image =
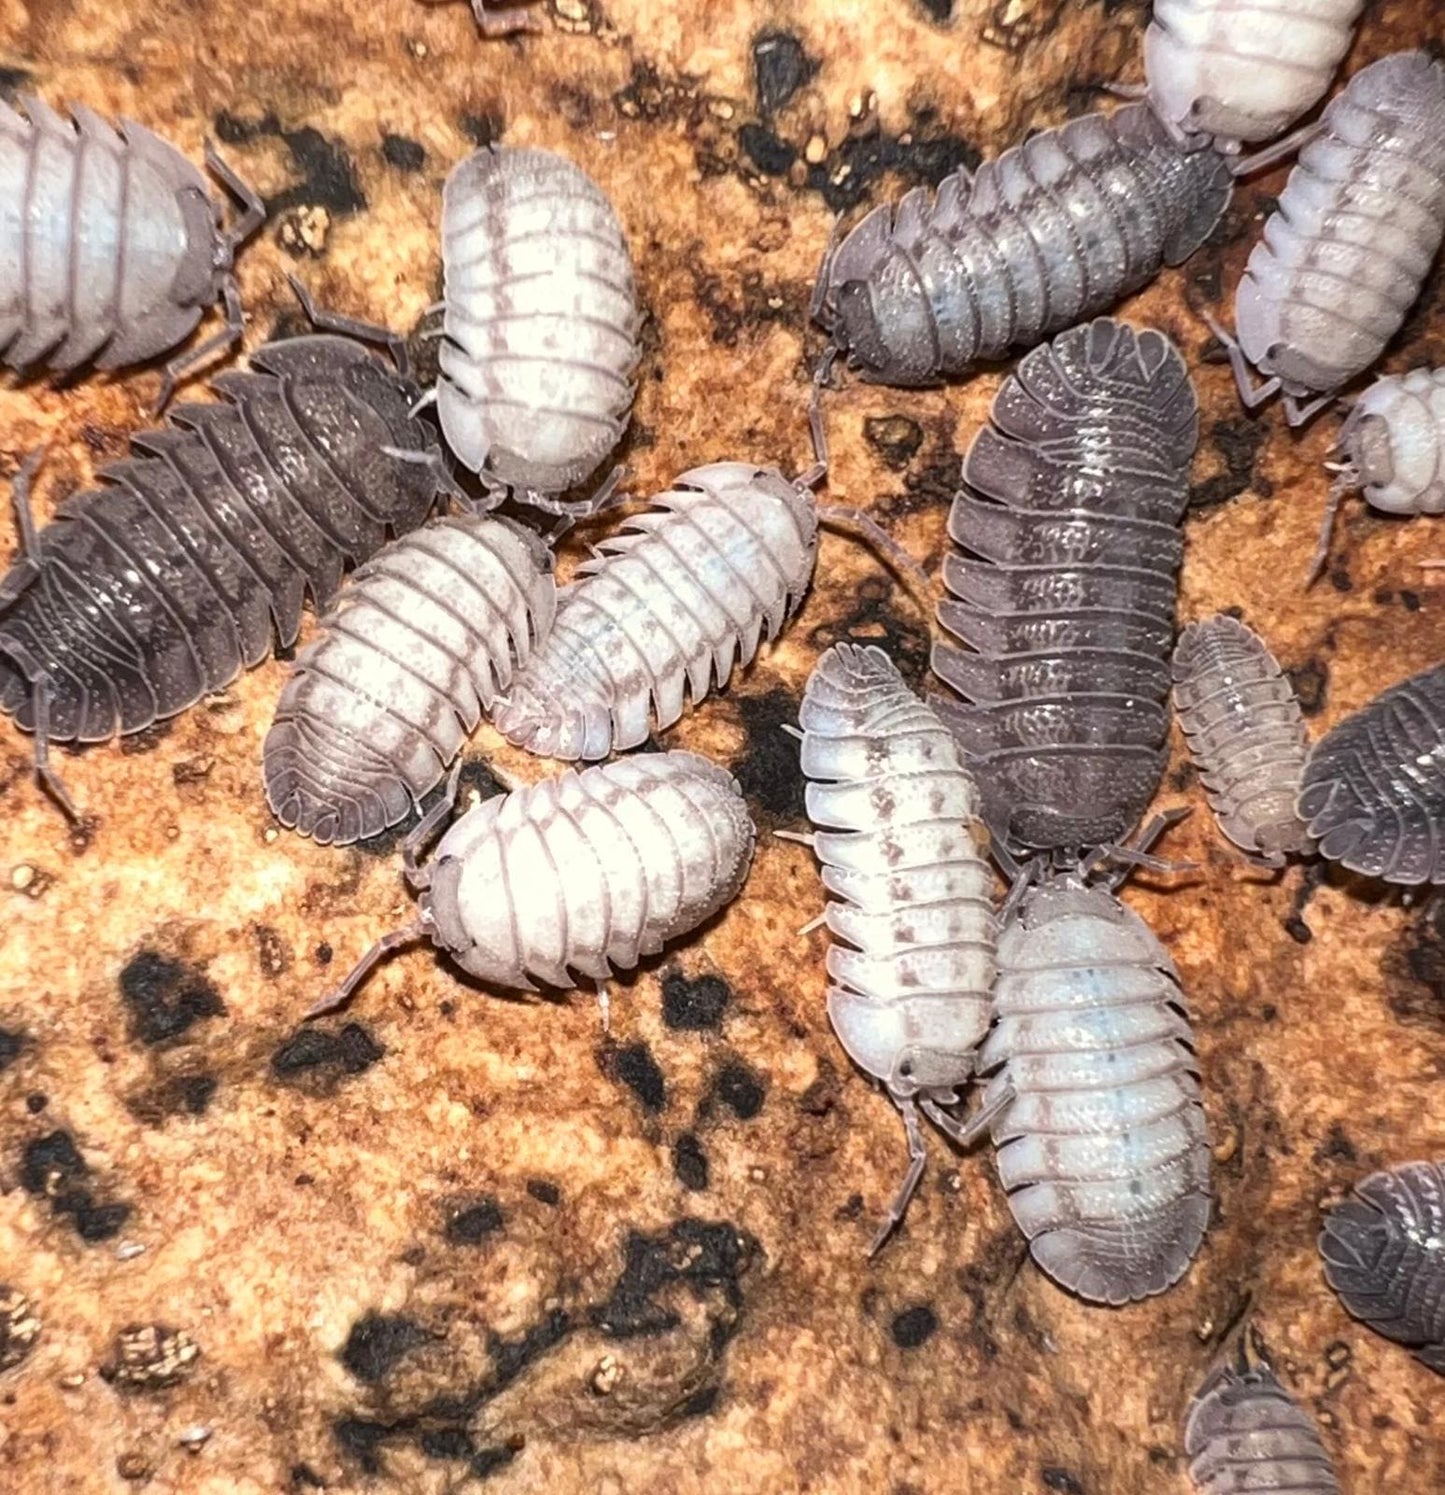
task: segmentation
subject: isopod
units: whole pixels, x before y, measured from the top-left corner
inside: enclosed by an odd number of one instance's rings
[[[1239,1372],[1225,1367],[1208,1378],[1191,1404],[1184,1431],[1186,1457],[1190,1460],[1190,1474],[1196,1489],[1207,1495],[1231,1495],[1244,1491],[1288,1491],[1298,1495],[1340,1495],[1340,1485],[1313,1421],[1282,1386],[1270,1368],[1261,1366]]]
[[[1210,1210],[1210,1159],[1197,1062],[1175,965],[1146,924],[1104,887],[1090,885],[1073,873],[1055,872],[1027,890],[1001,931],[994,993],[997,1022],[980,1049],[978,1069],[990,1075],[982,1110],[998,1113],[992,1124],[1000,1178],[1035,1260],[1057,1283],[1091,1301],[1117,1305],[1164,1291],[1183,1275],[1202,1241]]]
[[[800,714],[807,811],[816,831],[808,840],[823,866],[823,884],[831,896],[823,918],[835,939],[827,955],[829,1019],[843,1047],[862,1070],[882,1083],[904,1119],[910,1158],[908,1173],[873,1248],[876,1252],[905,1210],[926,1165],[919,1108],[949,1136],[964,1143],[987,1127],[988,1115],[964,1126],[940,1108],[954,1104],[974,1071],[975,1053],[989,1024],[996,938],[992,873],[980,843],[979,795],[953,736],[932,708],[914,694],[881,648],[836,644],[822,654],[807,683]]]
[[[1364,0],[1285,0],[1264,6],[1233,0],[1156,0],[1144,40],[1144,61],[1150,99],[1161,118],[1186,133],[1212,136],[1218,147],[1233,152],[1241,143],[1272,140],[1321,100],[1351,43]]]
[[[1214,327],[1228,347],[1243,402],[1249,409],[1282,392],[1288,423],[1300,425],[1331,399],[1335,391],[1375,363],[1413,304],[1445,233],[1445,67],[1420,50],[1393,54],[1359,71],[1325,109],[1320,132],[1304,146],[1259,242],[1253,247],[1235,297],[1236,339]],[[1249,366],[1266,376],[1256,387]]]
[[[459,461],[490,484],[512,489],[521,500],[554,510],[564,507],[557,496],[591,476],[623,434],[633,397],[631,376],[638,359],[638,314],[631,257],[616,212],[599,186],[570,160],[547,150],[491,146],[464,159],[448,176],[443,193],[442,245],[445,279],[445,315],[436,398],[443,434]]]
[[[403,369],[394,370],[357,342],[327,333],[267,344],[252,356],[250,372],[228,371],[213,380],[224,401],[176,407],[168,427],[133,437],[133,456],[100,470],[102,489],[67,499],[37,535],[27,501],[34,458],[15,484],[22,552],[0,584],[0,708],[35,736],[36,771],[66,809],[74,809],[48,762],[49,741],[101,741],[175,715],[230,681],[297,637],[304,596],[321,607],[338,588],[344,563],[366,559],[393,533],[415,527],[450,484],[435,431],[410,413],[419,389]]]
[[[951,599],[938,606],[938,620],[971,651],[944,643],[934,645],[932,670],[969,704],[941,703],[938,709],[960,740],[980,785],[997,850],[1023,854],[1117,845],[1139,821],[1157,786],[1167,757],[1169,670],[1190,463],[1197,439],[1197,406],[1187,370],[1175,346],[1159,332],[1102,319],[1068,331],[1026,355],[995,397],[991,424],[979,431],[963,464],[964,485],[950,509],[949,534],[976,558],[945,557],[943,578]]]
[[[503,519],[466,514],[445,517],[389,544],[356,572],[320,625],[320,637],[301,653],[280,697],[262,752],[267,799],[280,821],[321,842],[341,845],[375,835],[404,818],[443,777],[467,736],[551,624],[556,599],[550,553],[532,533]]]
[[[1180,722],[1221,830],[1233,843],[1269,866],[1282,867],[1288,854],[1309,854],[1314,845],[1295,808],[1308,747],[1301,706],[1289,681],[1260,635],[1233,618],[1222,614],[1184,629],[1173,656],[1174,700]]]
[[[1304,769],[1298,807],[1323,856],[1356,871],[1397,884],[1445,883],[1445,667],[1442,663],[1389,688],[1335,726],[1313,747]]]
[[[1423,1364],[1445,1375],[1445,1164],[1416,1162],[1373,1174],[1355,1187],[1355,1196],[1327,1213],[1319,1243],[1327,1279],[1349,1312],[1383,1336],[1408,1347]]]
[[[483,36],[489,38],[501,38],[524,32],[535,32],[541,29],[541,23],[532,8],[533,0],[520,0],[516,3],[509,3],[505,0],[468,0],[471,10]]]
[[[233,270],[233,252],[265,222],[265,204],[208,146],[205,164],[243,209],[229,230],[203,176],[176,148],[136,122],[122,118],[118,131],[85,105],[71,105],[72,125],[36,96],[26,96],[23,116],[0,102],[0,345],[5,363],[19,370],[42,364],[62,374],[90,363],[106,371],[164,354],[190,336],[208,307],[225,300],[227,327],[167,365],[159,404],[163,407],[180,375],[216,350],[241,338],[243,313]]]
[[[1228,162],[1202,138],[1177,143],[1147,104],[1133,104],[1109,116],[1094,113],[1039,134],[981,166],[972,180],[962,171],[943,180],[932,203],[923,187],[907,193],[895,208],[877,207],[824,259],[811,311],[865,378],[894,385],[927,384],[1092,317],[1152,280],[1162,265],[1184,262],[1207,237],[1228,204],[1233,180]]]
[[[313,1013],[331,1010],[346,1000],[384,953],[427,936],[469,974],[497,986],[530,990],[537,980],[562,988],[573,986],[573,972],[602,983],[614,969],[629,970],[726,906],[740,890],[751,863],[755,831],[736,783],[728,772],[698,755],[676,751],[630,757],[552,778],[482,802],[449,827],[430,863],[417,869],[411,852],[448,811],[450,794],[416,828],[407,847],[408,876],[420,893],[420,916],[413,925],[381,940]]]

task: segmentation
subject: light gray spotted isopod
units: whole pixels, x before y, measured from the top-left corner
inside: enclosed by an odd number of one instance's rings
[[[205,178],[177,149],[135,121],[122,119],[118,130],[85,105],[71,105],[72,125],[36,96],[26,96],[24,117],[0,101],[0,345],[6,365],[23,370],[40,364],[62,374],[92,363],[103,371],[135,364],[166,352],[190,336],[208,308],[223,298],[228,319],[225,328],[167,365],[158,406],[164,406],[181,374],[242,335],[243,313],[233,270],[233,251],[262,225],[265,205],[208,146],[205,164],[244,209],[229,230],[222,227],[222,207],[210,194]]]
[[[1301,708],[1292,686],[1264,641],[1249,627],[1223,614],[1185,628],[1173,655],[1174,704],[1220,829],[1234,844],[1269,867],[1283,867],[1287,855],[1311,853],[1314,844],[1295,808],[1308,747]]]
[[[913,693],[882,649],[838,644],[823,652],[808,681],[800,713],[807,811],[816,832],[805,838],[821,862],[829,900],[822,918],[835,939],[827,955],[829,1017],[841,1043],[859,1068],[882,1083],[904,1119],[910,1158],[909,1170],[872,1249],[877,1251],[905,1210],[927,1162],[918,1110],[953,1139],[964,1144],[987,1128],[988,1113],[965,1125],[946,1111],[975,1072],[975,1052],[989,1024],[996,927],[978,792],[953,736],[934,710]]]
[[[388,545],[358,570],[320,626],[321,636],[301,653],[282,692],[262,751],[267,800],[282,823],[324,843],[343,845],[378,834],[403,819],[444,776],[462,743],[553,621],[555,590],[550,553],[536,536],[505,519],[463,514],[441,519]]]
[[[445,315],[436,398],[443,434],[459,460],[491,486],[504,487],[520,500],[554,511],[568,507],[556,496],[589,478],[620,441],[632,402],[639,321],[632,264],[622,226],[601,188],[573,162],[548,150],[494,146],[469,155],[448,175],[443,194],[442,248],[445,277]],[[605,502],[606,488],[581,510]]]

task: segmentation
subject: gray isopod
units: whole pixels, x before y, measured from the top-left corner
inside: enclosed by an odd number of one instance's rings
[[[1183,1436],[1193,1484],[1204,1495],[1233,1495],[1246,1491],[1287,1491],[1299,1495],[1340,1495],[1340,1485],[1313,1421],[1289,1395],[1269,1368],[1261,1366],[1240,1372],[1225,1367],[1208,1378],[1190,1405]]]
[[[1030,1241],[1033,1257],[1054,1280],[1087,1300],[1117,1305],[1162,1292],[1183,1275],[1202,1241],[1210,1210],[1210,1158],[1197,1064],[1175,965],[1145,923],[1108,891],[1069,873],[1057,873],[1027,890],[999,936],[994,1026],[981,1047],[978,1069],[990,1075],[982,1109],[999,1112],[992,1124],[999,1172],[1016,1222]]]
[[[211,305],[224,298],[228,326],[167,365],[160,404],[164,405],[181,374],[242,334],[243,314],[232,266],[234,250],[265,221],[264,204],[208,146],[205,164],[244,208],[231,229],[222,229],[222,210],[200,172],[170,144],[134,121],[121,119],[119,132],[85,105],[71,105],[73,125],[35,96],[26,96],[24,117],[0,102],[0,345],[5,363],[18,370],[41,364],[63,374],[91,362],[106,370],[137,363],[164,353],[188,337]]]
[[[1208,134],[1222,150],[1236,151],[1241,143],[1272,140],[1322,99],[1351,42],[1364,0],[1274,0],[1266,5],[1245,0],[1156,0],[1144,40],[1144,56],[1149,98],[1162,119],[1188,134]]]
[[[469,0],[469,4],[482,35],[488,38],[501,38],[524,32],[535,32],[541,30],[541,23],[532,7],[535,0],[519,0],[519,4],[495,0]]]
[[[1337,724],[1311,750],[1303,775],[1298,808],[1323,856],[1364,874],[1403,885],[1445,884],[1445,664],[1440,664],[1387,689],[1361,709]]]
[[[866,378],[894,385],[928,384],[1096,315],[1154,278],[1162,265],[1185,261],[1207,237],[1228,204],[1233,180],[1228,163],[1203,138],[1176,141],[1147,104],[1134,104],[1111,115],[1091,114],[1034,136],[980,167],[971,181],[964,171],[945,179],[931,204],[926,189],[914,189],[896,207],[877,207],[826,256],[814,294],[812,313]]]
[[[1355,1196],[1328,1212],[1319,1242],[1327,1279],[1348,1311],[1384,1337],[1407,1346],[1424,1365],[1445,1375],[1445,1163],[1415,1162],[1373,1174],[1356,1186]]]
[[[882,1083],[904,1118],[910,1154],[909,1170],[873,1247],[876,1251],[905,1210],[927,1161],[918,1109],[955,1140],[966,1143],[988,1126],[987,1113],[964,1125],[945,1111],[974,1073],[975,1053],[989,1024],[996,927],[978,792],[954,738],[934,710],[913,693],[882,649],[839,644],[824,652],[809,678],[800,713],[808,817],[818,829],[808,840],[823,866],[823,883],[831,895],[823,920],[836,939],[827,955],[829,1017],[840,1041],[857,1065]]]
[[[573,986],[573,971],[602,983],[615,969],[626,970],[704,922],[737,896],[751,864],[755,831],[735,780],[723,768],[688,752],[637,755],[563,775],[482,802],[449,828],[429,865],[416,869],[411,853],[449,810],[450,794],[414,831],[407,848],[408,877],[421,892],[418,922],[378,942],[335,992],[311,1012],[329,1011],[346,1000],[377,961],[392,948],[430,936],[467,973],[498,986],[531,990],[536,979],[561,988]]]
[[[344,844],[375,835],[402,820],[443,777],[470,731],[552,623],[556,593],[550,553],[534,534],[504,519],[465,514],[446,517],[391,543],[357,571],[321,624],[321,636],[300,654],[281,695],[262,751],[267,800],[281,822],[323,843]]]
[[[1359,71],[1325,109],[1321,131],[1304,146],[1260,240],[1252,250],[1235,297],[1236,342],[1215,326],[1228,347],[1241,396],[1250,409],[1282,392],[1289,424],[1299,425],[1330,400],[1335,391],[1375,362],[1415,301],[1445,232],[1445,67],[1420,50],[1393,54]],[[1249,364],[1266,376],[1256,387]]]
[[[1178,716],[1220,828],[1232,842],[1269,866],[1280,867],[1288,854],[1309,854],[1314,845],[1295,808],[1308,747],[1300,704],[1289,681],[1266,644],[1253,630],[1231,617],[1222,614],[1184,629],[1173,656],[1174,700]]]
[[[444,186],[442,240],[445,281],[445,321],[436,398],[443,434],[461,462],[492,484],[513,490],[517,498],[555,511],[565,507],[556,496],[591,476],[620,440],[632,401],[639,321],[631,259],[621,225],[601,188],[574,163],[552,152],[533,148],[495,147],[477,151],[452,170]]]

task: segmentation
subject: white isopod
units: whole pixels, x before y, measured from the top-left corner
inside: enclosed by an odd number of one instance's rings
[[[538,980],[562,988],[573,986],[573,971],[600,983],[703,923],[737,896],[750,866],[756,833],[736,782],[726,770],[692,753],[641,754],[546,780],[485,801],[460,818],[445,834],[429,864],[418,868],[413,855],[449,810],[458,775],[454,769],[449,794],[412,833],[405,850],[408,879],[420,892],[420,916],[412,926],[382,938],[312,1015],[343,1004],[379,958],[400,945],[429,937],[467,973],[498,986],[530,990]]]
[[[443,191],[444,332],[436,397],[442,431],[459,460],[493,486],[509,488],[517,498],[556,511],[565,507],[556,496],[591,476],[620,440],[632,402],[639,322],[632,264],[623,230],[606,195],[591,178],[567,158],[538,148],[494,147],[473,153],[450,172]]]
[[[1166,0],[1156,0],[1144,40],[1144,57],[1149,99],[1162,119],[1188,134],[1208,134],[1222,150],[1236,151],[1241,143],[1271,140],[1312,108],[1325,93],[1350,44],[1364,0]]]

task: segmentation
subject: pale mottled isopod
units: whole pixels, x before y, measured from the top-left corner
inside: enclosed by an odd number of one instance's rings
[[[1092,114],[1040,133],[979,168],[973,179],[963,171],[944,180],[931,203],[926,189],[914,189],[895,208],[880,205],[827,254],[815,290],[812,313],[866,378],[894,385],[928,384],[1094,316],[1152,280],[1163,265],[1183,262],[1199,247],[1223,213],[1233,189],[1229,165],[1204,139],[1177,143],[1147,104],[1137,104],[1108,115]]]
[[[265,221],[264,204],[208,147],[206,164],[245,209],[229,231],[222,228],[222,211],[199,171],[171,145],[134,121],[121,119],[119,131],[86,106],[72,105],[73,126],[36,96],[23,100],[25,118],[0,101],[0,350],[7,365],[21,369],[40,364],[64,373],[91,362],[103,370],[134,364],[166,352],[188,337],[209,307],[224,296],[229,321],[225,330],[175,360],[166,370],[161,405],[182,372],[241,335],[244,320],[232,267],[234,250]]]
[[[1308,747],[1301,708],[1293,688],[1265,642],[1251,628],[1223,614],[1205,621],[1192,624],[1182,632],[1173,657],[1174,697],[1176,711],[1220,828],[1233,843],[1272,866],[1282,866],[1287,854],[1308,854],[1314,845],[1295,808]]]
[[[923,1171],[926,1156],[918,1119],[919,1107],[949,1135],[962,1140],[982,1129],[977,1118],[966,1132],[941,1106],[953,1105],[974,1071],[975,1052],[989,1024],[996,936],[992,875],[981,840],[979,795],[954,738],[934,710],[913,693],[882,649],[839,644],[822,654],[808,681],[800,713],[807,810],[816,830],[811,840],[830,897],[824,918],[835,939],[827,955],[829,1017],[841,1043],[861,1069],[881,1082],[903,1115],[909,1143],[910,1168],[874,1249],[900,1219]]]
[[[1322,99],[1350,44],[1364,0],[1274,0],[1264,4],[1241,0],[1156,0],[1144,40],[1144,58],[1149,97],[1160,117],[1185,132],[1210,135],[1222,149],[1237,150],[1240,143],[1272,140]]]
[[[1359,71],[1325,109],[1321,132],[1304,145],[1260,241],[1252,250],[1235,297],[1236,345],[1224,333],[1244,403],[1252,408],[1280,391],[1290,424],[1306,421],[1335,391],[1375,362],[1415,301],[1445,232],[1445,67],[1420,50],[1393,54]],[[1266,377],[1256,388],[1248,369],[1251,364]]]
[[[979,1070],[991,1074],[983,1110],[1003,1106],[992,1126],[1000,1178],[1036,1261],[1057,1282],[1088,1300],[1117,1305],[1164,1291],[1183,1275],[1202,1242],[1210,1211],[1210,1155],[1191,1031],[1173,962],[1143,920],[1102,887],[1089,887],[1072,874],[1058,874],[1029,889],[1000,934],[995,999],[997,1022],[979,1052]]]
[[[1239,1372],[1225,1368],[1208,1378],[1190,1405],[1184,1435],[1192,1482],[1203,1495],[1234,1495],[1246,1491],[1287,1491],[1297,1495],[1340,1495],[1340,1486],[1314,1423],[1266,1366]]]
[[[1373,1174],[1355,1187],[1355,1196],[1328,1212],[1319,1242],[1327,1279],[1349,1312],[1385,1337],[1408,1347],[1424,1365],[1445,1375],[1445,1163],[1415,1162]]]
[[[466,737],[552,622],[556,598],[550,554],[538,538],[508,520],[464,514],[443,518],[386,546],[356,573],[320,626],[321,636],[299,655],[280,697],[262,752],[267,799],[281,822],[323,843],[344,844],[375,835],[404,818],[443,777]]]
[[[546,150],[496,146],[476,152],[453,169],[444,186],[442,240],[445,281],[445,320],[436,398],[446,442],[468,469],[528,502],[559,509],[557,495],[590,477],[621,439],[633,397],[631,377],[638,358],[638,315],[632,265],[625,236],[610,203],[598,185],[570,160]]]

